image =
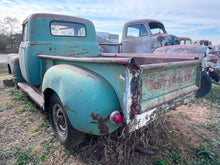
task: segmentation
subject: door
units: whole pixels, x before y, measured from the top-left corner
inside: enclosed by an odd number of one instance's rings
[[[26,23],[23,25],[22,40],[22,41],[19,47],[19,61],[20,69],[23,77],[27,82],[27,72],[26,68],[27,66],[25,58],[27,52],[25,51],[27,51],[27,47],[28,33],[28,23]]]
[[[122,42],[122,52],[125,53],[149,53],[150,51],[150,47],[151,41],[150,43],[150,38],[146,29],[144,25],[145,24],[133,24],[128,26],[126,30],[127,30],[126,36]]]

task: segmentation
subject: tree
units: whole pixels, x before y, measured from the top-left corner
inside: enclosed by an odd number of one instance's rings
[[[0,37],[0,50],[6,50],[7,42],[6,40],[2,40]]]
[[[6,50],[7,44],[8,46],[8,36],[6,34],[3,21],[0,20],[0,50]]]
[[[13,35],[14,31],[17,27],[19,22],[17,18],[13,18],[8,16],[4,18],[3,22],[5,26],[6,30],[5,28],[5,32],[9,34],[10,37],[11,49],[13,49]]]

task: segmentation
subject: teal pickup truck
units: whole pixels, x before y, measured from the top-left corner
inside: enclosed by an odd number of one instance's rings
[[[183,104],[187,103],[195,97],[201,83],[201,60],[195,59],[190,55],[182,58],[166,55],[156,56],[152,54],[118,53],[100,53],[99,46],[96,39],[96,34],[94,26],[91,21],[84,19],[70,16],[50,14],[39,14],[31,14],[23,23],[23,38],[19,48],[19,54],[8,54],[8,62],[9,72],[13,74],[13,79],[17,86],[23,91],[28,94],[30,98],[44,110],[48,112],[53,129],[58,140],[67,148],[77,145],[84,139],[85,134],[102,135],[110,134],[120,127],[125,127],[128,133],[136,130],[146,125],[155,118],[156,114]]]

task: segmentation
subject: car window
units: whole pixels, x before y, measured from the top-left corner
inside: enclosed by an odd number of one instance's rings
[[[58,22],[51,22],[50,28],[51,30],[51,34],[55,36],[62,36],[79,37],[85,37],[86,35],[86,30],[85,25],[77,23],[69,22],[60,22],[56,21]]]
[[[127,37],[133,37],[146,36],[148,34],[144,25],[142,24],[135,24],[133,25],[129,25],[127,29]]]

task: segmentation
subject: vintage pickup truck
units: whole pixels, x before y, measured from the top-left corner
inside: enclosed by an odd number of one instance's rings
[[[198,58],[203,60],[203,70],[207,70],[202,73],[202,81],[204,82],[200,89],[204,93],[198,92],[197,96],[199,97],[204,95],[210,91],[211,87],[211,78],[218,82],[219,80],[219,76],[217,72],[217,68],[219,68],[217,60],[218,60],[218,56],[211,56],[207,57],[208,55],[207,46],[200,45],[194,46],[190,38],[186,37],[177,37],[171,34],[168,34],[163,24],[157,20],[149,19],[143,19],[139,20],[135,20],[127,22],[124,25],[122,33],[121,43],[110,43],[109,41],[98,39],[101,53],[118,53],[116,52],[125,53],[153,53],[157,56],[161,56],[165,51],[165,54],[173,54],[173,56],[177,57],[181,55],[181,58],[187,57],[182,54],[191,54],[193,58]],[[200,44],[206,43],[205,40],[201,40]]]
[[[178,37],[174,36],[175,35],[168,34],[163,24],[160,22],[156,20],[150,19],[140,19],[142,20],[137,20],[129,21],[124,24],[122,34],[121,41],[122,42],[117,44],[113,43],[100,42],[99,44],[103,53],[114,53],[118,52],[123,53],[153,53],[155,49],[160,47],[172,45],[176,45],[180,44]]]
[[[69,148],[80,143],[84,138],[85,134],[102,135],[109,134],[123,126],[128,133],[144,126],[154,119],[156,114],[183,104],[187,103],[194,98],[199,88],[201,81],[201,60],[195,59],[189,55],[188,58],[178,58],[167,55],[156,56],[152,54],[110,53],[101,54],[96,38],[96,34],[94,26],[92,22],[88,20],[76,17],[62,15],[37,13],[30,15],[23,23],[23,39],[20,45],[18,54],[10,54],[8,57],[8,64],[9,70],[12,74],[15,82],[19,88],[28,94],[31,99],[43,109],[48,112],[53,129],[57,138],[65,147]]]

